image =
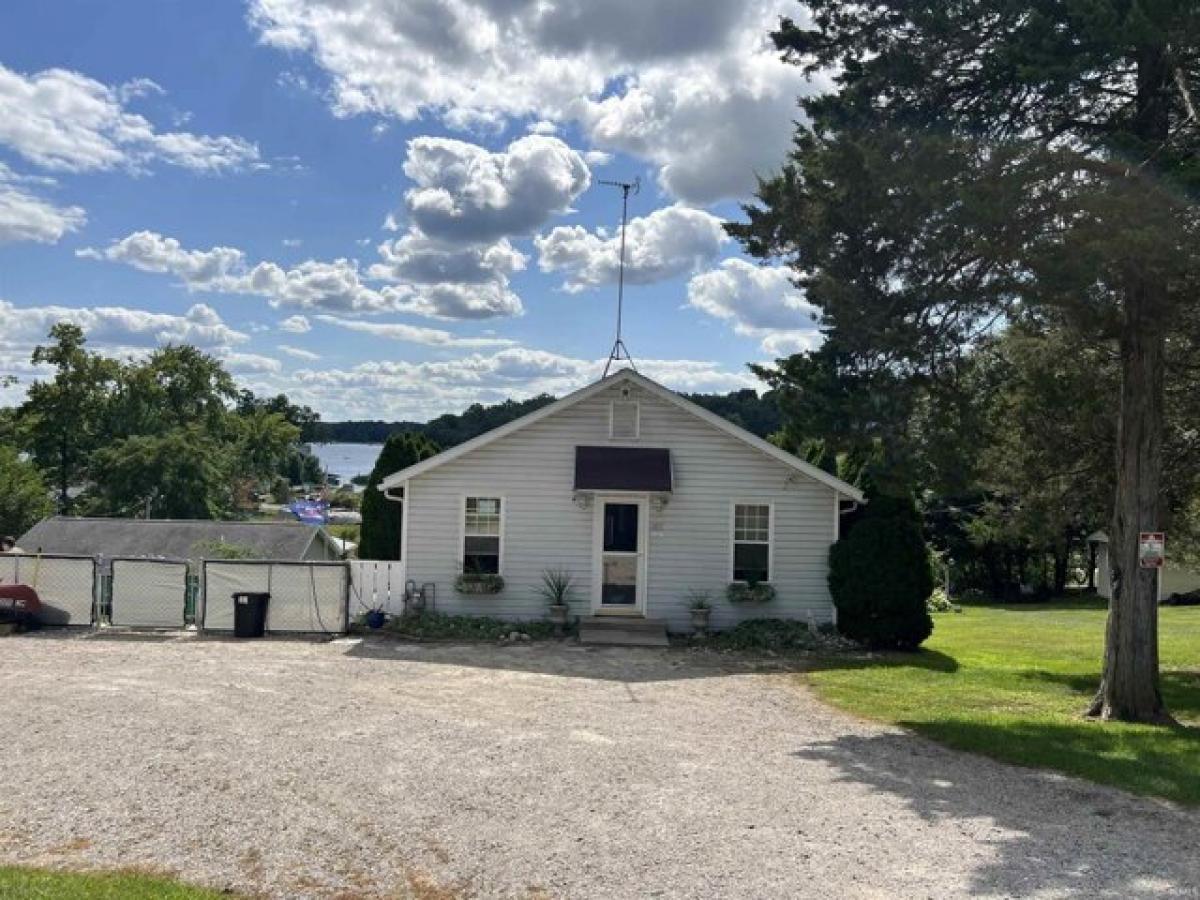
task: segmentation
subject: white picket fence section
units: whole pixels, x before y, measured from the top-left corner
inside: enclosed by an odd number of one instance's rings
[[[401,561],[375,560],[350,560],[348,564],[350,573],[350,585],[349,612],[351,622],[370,609],[380,609],[391,615],[398,615],[404,612],[405,567]]]

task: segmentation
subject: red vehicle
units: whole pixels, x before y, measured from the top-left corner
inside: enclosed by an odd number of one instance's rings
[[[41,621],[42,605],[35,590],[25,584],[8,584],[0,583],[0,623],[15,623],[20,631],[38,627]]]

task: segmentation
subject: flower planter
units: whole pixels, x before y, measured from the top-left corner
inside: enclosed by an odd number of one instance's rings
[[[695,608],[691,610],[691,622],[694,634],[698,637],[703,637],[708,633],[711,614],[711,608]]]
[[[763,604],[774,600],[776,596],[776,591],[773,585],[763,582],[752,585],[740,582],[735,582],[728,585],[726,592],[726,598],[730,603],[739,604]]]
[[[368,611],[364,617],[364,621],[367,626],[372,629],[378,629],[384,626],[386,619],[385,613],[382,610],[374,609]]]
[[[455,591],[460,594],[496,594],[504,589],[504,579],[498,575],[460,575],[456,581],[454,587]]]

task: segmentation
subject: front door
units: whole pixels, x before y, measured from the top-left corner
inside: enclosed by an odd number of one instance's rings
[[[598,499],[596,506],[595,534],[597,575],[593,606],[595,613],[644,616],[645,605],[647,504],[644,498]]]

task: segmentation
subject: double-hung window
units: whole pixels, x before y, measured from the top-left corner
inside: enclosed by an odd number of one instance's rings
[[[467,574],[500,574],[502,499],[497,497],[466,497],[464,510],[463,572]]]
[[[733,524],[733,538],[732,581],[753,584],[771,581],[771,562],[772,508],[770,504],[735,503],[734,507]]]

